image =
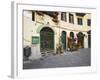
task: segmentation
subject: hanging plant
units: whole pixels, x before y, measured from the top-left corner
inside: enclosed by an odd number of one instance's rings
[[[51,20],[57,23],[59,22],[59,20],[54,18]]]
[[[84,34],[81,32],[80,32],[76,35],[79,37],[84,37],[86,35]]]
[[[53,12],[53,16],[54,18],[58,16],[59,13],[57,12]]]

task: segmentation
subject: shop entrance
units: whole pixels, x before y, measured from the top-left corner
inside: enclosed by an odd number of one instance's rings
[[[54,50],[54,32],[51,28],[47,27],[44,27],[40,32],[40,48],[41,52],[44,51],[49,51]]]
[[[81,32],[80,31],[77,35],[78,39],[78,47],[80,48],[84,48],[84,34]]]
[[[66,48],[66,32],[64,31],[62,31],[61,39],[63,46],[64,51]]]

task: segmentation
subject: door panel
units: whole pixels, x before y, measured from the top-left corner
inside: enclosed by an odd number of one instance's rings
[[[61,39],[63,46],[64,49],[66,49],[66,32],[64,30],[62,33]]]
[[[47,27],[45,28],[43,28],[40,33],[40,43],[41,51],[44,50],[42,51],[47,50],[53,50],[54,48],[54,34],[53,30]]]

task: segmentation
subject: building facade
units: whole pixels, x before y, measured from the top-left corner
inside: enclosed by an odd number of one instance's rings
[[[89,13],[65,12],[59,12],[43,11],[32,11],[27,10],[23,11],[23,45],[24,47],[29,46],[33,49],[32,54],[36,56],[36,55],[41,57],[41,53],[47,51],[54,51],[56,53],[58,49],[59,46],[61,45],[63,49],[63,51],[74,49],[76,50],[80,48],[90,48],[91,46],[91,14]],[[39,53],[38,55],[34,53]]]

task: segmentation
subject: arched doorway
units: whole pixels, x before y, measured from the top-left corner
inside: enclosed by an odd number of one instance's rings
[[[71,51],[73,51],[75,46],[74,45],[74,32],[70,32],[70,37],[68,42],[70,50]]]
[[[74,33],[72,32],[70,32],[70,38],[74,38]]]
[[[47,27],[45,27],[41,29],[40,34],[40,51],[45,51],[54,50],[54,32],[51,28]]]
[[[66,33],[67,32],[63,31],[62,30],[61,39],[63,46],[64,51],[66,48]]]
[[[80,48],[84,48],[84,34],[81,32],[80,31],[77,35],[78,39],[78,47]]]
[[[88,48],[91,48],[91,31],[86,32],[88,33]]]

